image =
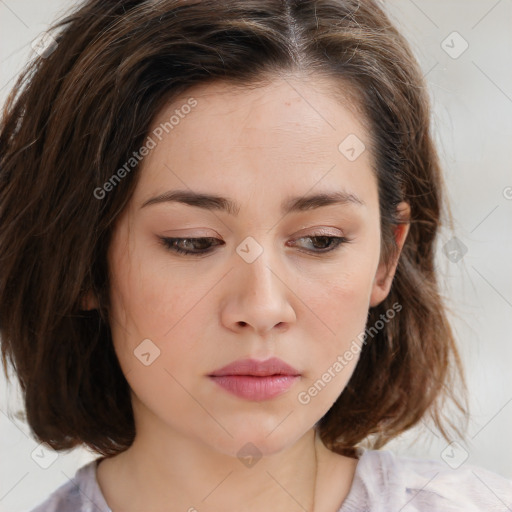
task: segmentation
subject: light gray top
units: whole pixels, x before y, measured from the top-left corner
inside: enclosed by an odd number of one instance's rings
[[[512,481],[482,468],[466,464],[454,469],[442,461],[424,460],[398,456],[387,450],[368,450],[359,448],[359,460],[350,491],[338,512],[475,512],[512,511]],[[99,458],[88,463],[77,470],[74,478],[57,489],[42,503],[30,512],[112,512],[105,500],[96,479],[96,469]]]

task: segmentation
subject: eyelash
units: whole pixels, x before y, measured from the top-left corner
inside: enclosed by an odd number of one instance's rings
[[[177,238],[159,237],[163,245],[169,250],[176,253],[187,256],[201,256],[212,252],[213,250],[211,246],[207,249],[202,251],[188,251],[177,246],[177,244],[183,241],[191,241],[195,242],[208,240],[213,241],[218,239],[210,237],[192,238]],[[323,254],[330,253],[340,248],[343,244],[351,242],[347,238],[334,236],[320,235],[299,237],[297,240],[308,239],[328,239],[334,242],[334,246],[326,250],[306,250],[300,252],[306,252],[312,254]],[[218,246],[222,244],[214,244]]]

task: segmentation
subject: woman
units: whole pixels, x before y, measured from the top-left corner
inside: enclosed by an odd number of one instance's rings
[[[511,482],[484,469],[397,457],[380,447],[429,416],[449,442],[459,427],[443,415],[442,400],[451,399],[464,417],[467,409],[451,383],[463,382],[461,364],[434,273],[434,248],[443,202],[442,178],[429,127],[429,106],[422,74],[408,46],[376,1],[162,1],[87,2],[58,26],[39,59],[20,81],[1,126],[1,230],[0,319],[3,357],[13,362],[24,393],[28,422],[37,439],[60,451],[84,444],[100,455],[34,511],[227,511],[491,510],[512,501]],[[482,480],[493,492],[478,486]]]

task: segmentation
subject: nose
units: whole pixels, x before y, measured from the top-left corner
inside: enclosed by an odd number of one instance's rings
[[[286,272],[269,257],[269,250],[265,250],[250,264],[237,254],[234,255],[236,268],[229,275],[229,283],[226,289],[226,294],[222,311],[222,321],[225,326],[234,331],[252,330],[261,336],[268,335],[275,328],[282,330],[288,328],[297,318],[291,302],[293,300],[294,294],[287,283]]]

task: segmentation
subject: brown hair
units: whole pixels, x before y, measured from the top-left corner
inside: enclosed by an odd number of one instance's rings
[[[109,324],[109,277],[106,254],[115,222],[133,193],[139,175],[135,167],[101,201],[92,195],[142,146],[153,120],[163,105],[196,84],[222,80],[247,88],[266,84],[280,72],[331,78],[333,94],[352,91],[369,127],[379,191],[383,258],[388,262],[395,253],[393,228],[399,223],[395,206],[404,199],[411,207],[410,231],[401,254],[390,294],[380,305],[369,310],[368,325],[374,325],[396,302],[404,308],[363,347],[357,367],[345,390],[317,425],[322,440],[331,450],[353,455],[355,446],[373,437],[372,446],[378,448],[428,415],[447,440],[449,427],[461,432],[442,412],[447,397],[464,415],[467,409],[452,386],[458,376],[465,392],[463,371],[434,272],[434,250],[442,207],[442,176],[430,129],[430,104],[422,73],[405,39],[397,32],[377,0],[204,0],[116,1],[90,0],[51,29],[58,44],[49,54],[32,60],[18,80],[4,109],[0,134],[0,325],[3,366],[11,361],[23,390],[28,424],[37,438],[58,450],[84,444],[106,457],[127,449],[134,440],[135,428],[128,386],[114,353]],[[81,311],[84,297],[91,290],[99,301],[99,310]]]

